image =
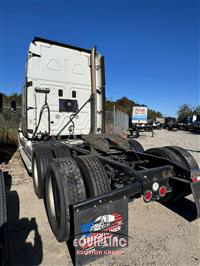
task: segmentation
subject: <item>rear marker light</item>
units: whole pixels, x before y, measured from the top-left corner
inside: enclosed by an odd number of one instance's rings
[[[161,186],[159,190],[159,193],[160,197],[164,197],[166,195],[167,191],[166,187],[165,186]]]
[[[148,190],[144,192],[143,198],[145,202],[150,202],[152,198],[152,191]]]
[[[200,176],[199,176],[192,178],[192,182],[196,182],[200,181]]]

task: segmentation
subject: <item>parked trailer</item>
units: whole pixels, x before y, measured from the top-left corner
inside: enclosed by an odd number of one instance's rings
[[[197,214],[199,218],[200,181],[200,172],[197,164],[193,157],[183,148],[172,146],[153,148],[145,151],[140,143],[132,139],[128,140],[116,135],[105,134],[105,90],[104,57],[94,49],[88,50],[40,38],[36,38],[30,43],[26,74],[26,82],[22,95],[22,119],[19,131],[19,149],[22,157],[28,169],[32,174],[35,193],[39,199],[43,198],[50,226],[58,242],[69,241],[76,235],[87,237],[97,235],[99,229],[114,234],[114,230],[127,235],[128,231],[128,203],[136,197],[143,197],[145,203],[156,201],[163,203],[175,202],[192,192],[197,206]],[[76,263],[89,262],[89,257],[82,257],[76,254]],[[86,245],[81,250],[88,250]],[[101,249],[106,247],[101,245]]]
[[[147,124],[147,120],[148,108],[144,106],[135,106],[133,107],[132,116],[132,123],[134,124],[143,125]]]

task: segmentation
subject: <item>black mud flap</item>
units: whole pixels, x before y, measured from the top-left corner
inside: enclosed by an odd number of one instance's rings
[[[190,184],[193,196],[196,206],[197,211],[197,215],[196,219],[200,218],[200,181],[196,181],[198,182],[194,182]]]
[[[72,240],[71,238],[71,246],[73,247],[74,255],[72,259],[75,265],[85,265],[103,256],[108,255],[120,255],[124,253],[123,248],[128,247],[128,198],[122,198],[120,199],[116,199],[113,201],[92,200],[90,199],[80,204],[74,205],[72,211],[74,226],[74,235]]]

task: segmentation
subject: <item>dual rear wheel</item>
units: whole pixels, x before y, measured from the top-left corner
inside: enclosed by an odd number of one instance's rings
[[[81,156],[73,158],[53,159],[48,168],[45,180],[45,190],[44,199],[49,223],[54,234],[58,241],[60,242],[69,240],[70,236],[73,234],[72,229],[73,227],[70,212],[70,206],[85,200],[87,198],[104,194],[109,191],[111,188],[107,174],[101,162],[93,156],[90,155],[86,156]]]
[[[33,147],[32,160],[32,170],[33,184],[35,193],[40,200],[44,197],[44,182],[47,171],[48,166],[51,161],[56,158],[69,158],[71,157],[69,148],[64,144],[62,143],[52,143],[51,145],[50,141],[48,144],[44,143],[40,143],[36,144]]]
[[[60,143],[51,145],[43,144],[35,144],[33,151],[32,163],[33,175],[33,183],[35,192],[39,199],[43,197],[50,226],[56,238],[60,242],[69,240],[70,236],[72,233],[72,222],[70,212],[70,206],[85,200],[87,198],[101,195],[111,190],[111,184],[103,165],[99,159],[92,155],[77,156],[73,160],[71,157],[70,152],[66,145]]]

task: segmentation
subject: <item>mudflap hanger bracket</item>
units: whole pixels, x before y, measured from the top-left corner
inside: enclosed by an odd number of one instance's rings
[[[200,170],[195,170],[191,171],[191,176],[192,182],[190,184],[191,189],[196,206],[197,214],[197,215],[196,219],[200,218]]]

